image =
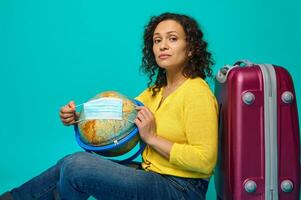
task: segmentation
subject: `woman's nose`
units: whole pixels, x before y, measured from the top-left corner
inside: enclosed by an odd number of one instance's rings
[[[165,50],[169,48],[169,47],[166,40],[162,40],[159,47],[161,51],[162,50]]]

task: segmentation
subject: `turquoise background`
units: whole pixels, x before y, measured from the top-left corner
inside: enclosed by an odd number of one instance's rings
[[[204,1],[196,0],[186,1],[180,0],[166,1],[160,0],[144,1],[140,0],[124,1],[68,0],[64,1],[52,0],[40,1],[36,0],[26,1],[11,0],[7,1],[1,0],[0,5],[0,104],[1,108],[0,123],[0,193],[20,184],[49,167],[64,155],[81,150],[77,145],[74,139],[73,128],[61,125],[58,114],[60,107],[70,100],[80,103],[84,102],[99,92],[107,90],[116,90],[126,94],[130,97],[134,97],[146,87],[146,77],[139,72],[141,58],[142,36],[144,28],[150,17],[168,11],[188,14],[197,19],[200,23],[215,59],[215,71],[225,64],[231,64],[240,59],[248,59],[254,62],[272,63],[284,66],[292,75],[295,84],[298,102],[301,97],[301,81],[299,77],[301,64],[300,54],[301,50],[301,3],[297,0],[236,0],[220,1],[216,0]],[[212,200],[215,196],[212,178],[207,198]]]

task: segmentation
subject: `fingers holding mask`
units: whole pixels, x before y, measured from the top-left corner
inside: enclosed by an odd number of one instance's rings
[[[62,122],[66,125],[70,125],[74,123],[74,117],[70,117],[72,118],[67,118],[62,120]]]
[[[73,117],[74,117],[74,112],[60,112],[60,117],[63,119],[67,119]]]
[[[61,108],[61,113],[74,113],[75,111],[75,103],[72,101],[69,102],[69,103]]]
[[[141,112],[143,111],[139,111],[137,115],[137,119],[141,122],[145,122],[146,120],[145,114],[143,113]]]
[[[74,101],[70,101],[67,105],[70,109],[75,111],[76,106],[75,105]]]
[[[138,107],[137,108],[138,112],[135,122],[139,130],[139,134],[140,134],[142,140],[147,143],[151,140],[151,138],[155,136],[156,126],[155,119],[153,114],[149,109],[145,107],[140,106]]]
[[[138,106],[136,109],[138,110],[137,118],[141,121],[151,121],[154,117],[151,111],[146,107],[142,106]]]
[[[60,118],[61,120],[64,125],[70,125],[74,123],[75,121],[76,116],[75,103],[72,101],[71,100],[68,104],[62,107],[61,106],[60,113]]]
[[[155,124],[155,119],[152,112],[146,107],[142,106],[139,106],[135,109],[137,109],[138,113],[136,118],[135,121],[138,127],[147,126],[149,125],[152,126]]]
[[[75,123],[75,117],[73,116],[71,117],[65,118],[61,118],[62,123],[65,125],[71,125]]]

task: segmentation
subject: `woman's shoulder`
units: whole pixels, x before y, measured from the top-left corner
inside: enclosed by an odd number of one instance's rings
[[[199,108],[202,108],[202,106],[196,106],[201,104],[204,105],[214,105],[216,109],[217,103],[216,98],[214,94],[210,88],[207,82],[201,78],[195,78],[193,79],[189,79],[189,81],[187,84],[184,93],[185,91],[184,98],[184,103],[188,105],[194,105]]]
[[[154,98],[152,94],[153,94],[152,87],[149,87],[145,89],[136,97],[134,98],[139,101],[140,101],[145,104],[147,104],[147,102],[152,100]]]
[[[207,82],[203,79],[199,77],[195,78],[189,78],[187,81],[187,83],[185,89],[185,93],[193,94],[194,92],[199,93],[206,93],[212,95],[214,95],[213,94]]]

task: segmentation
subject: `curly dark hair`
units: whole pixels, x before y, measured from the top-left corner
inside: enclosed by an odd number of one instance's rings
[[[212,77],[212,70],[211,68],[214,63],[211,54],[207,49],[207,42],[203,38],[203,33],[200,29],[198,23],[192,18],[186,15],[171,13],[163,13],[162,15],[156,16],[151,17],[150,22],[145,26],[144,37],[143,55],[142,60],[141,70],[149,76],[148,88],[152,90],[152,96],[154,96],[159,92],[162,87],[167,85],[166,74],[165,69],[159,67],[156,62],[155,57],[153,51],[153,35],[156,28],[159,23],[165,20],[173,20],[179,23],[183,28],[186,35],[186,41],[188,45],[188,48],[191,53],[191,55],[187,65],[184,68],[182,73],[186,77],[191,78],[200,77],[204,79],[207,77]],[[153,81],[153,77],[157,77],[155,81]]]

